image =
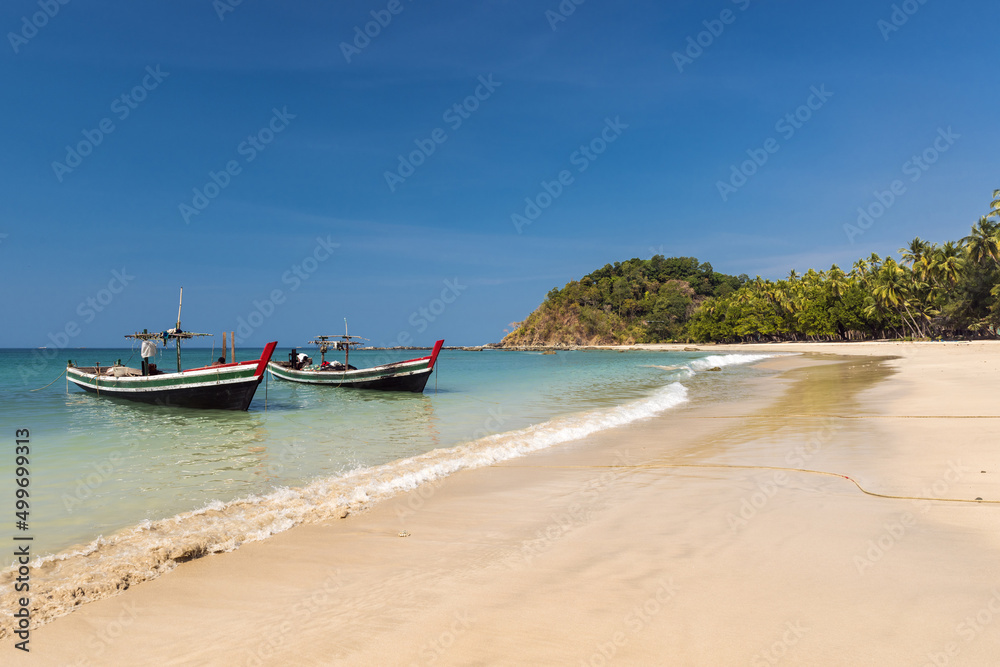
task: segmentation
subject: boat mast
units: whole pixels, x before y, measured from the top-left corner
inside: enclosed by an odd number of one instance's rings
[[[339,350],[343,349],[345,352],[345,360],[344,365],[348,367],[349,355],[349,350],[352,345],[362,345],[361,340],[369,340],[359,336],[351,336],[348,332],[347,322],[345,317],[345,334],[341,335],[317,335],[314,340],[309,340],[307,344],[319,346],[321,354],[321,366],[325,361],[325,353],[330,350]],[[332,339],[343,339],[341,340],[330,340]]]
[[[181,312],[183,293],[183,286],[180,290],[179,306],[175,331],[179,334],[181,331]],[[177,366],[177,372],[181,372],[181,348],[180,337],[176,338]]]
[[[162,341],[165,350],[168,346],[170,339],[174,339],[177,349],[177,372],[181,372],[181,339],[186,339],[203,336],[209,336],[213,334],[186,332],[181,330],[181,314],[183,294],[183,288],[181,288],[176,325],[174,329],[151,334],[145,329],[142,334],[138,333],[127,335],[124,337],[144,341]],[[144,373],[146,369],[144,356]]]
[[[177,330],[180,331],[181,321],[181,313],[183,294],[183,287],[181,287],[180,290],[179,305],[176,326]]]

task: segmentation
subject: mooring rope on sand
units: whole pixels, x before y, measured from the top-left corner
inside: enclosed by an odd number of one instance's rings
[[[1000,504],[1000,500],[993,500],[933,497],[909,496],[877,493],[866,489],[850,476],[833,472],[800,468],[760,465],[710,464],[638,464],[634,465],[592,465],[570,466],[522,465],[509,465],[504,467],[556,469],[649,469],[676,468],[725,469],[750,470],[769,470],[830,476],[845,479],[851,482],[864,494],[875,497],[897,500],[930,501],[972,503]]]

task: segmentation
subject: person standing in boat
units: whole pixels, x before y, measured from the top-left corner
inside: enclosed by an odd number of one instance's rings
[[[156,355],[157,349],[156,344],[154,340],[143,340],[141,344],[142,370],[143,377],[150,374],[150,368],[149,359]]]

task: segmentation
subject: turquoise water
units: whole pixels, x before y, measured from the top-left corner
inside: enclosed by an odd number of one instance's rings
[[[347,390],[290,383],[270,378],[260,387],[248,412],[173,409],[118,401],[83,392],[60,376],[69,357],[78,365],[109,365],[119,359],[136,367],[131,349],[91,350],[0,350],[0,433],[7,442],[0,469],[3,486],[13,489],[15,429],[31,430],[31,531],[36,555],[61,553],[57,561],[70,563],[75,555],[92,554],[126,567],[152,549],[192,542],[194,551],[220,551],[279,532],[295,524],[334,516],[343,508],[371,502],[466,467],[484,465],[666,412],[689,399],[689,386],[700,381],[702,392],[714,382],[720,390],[753,370],[744,364],[762,355],[709,355],[705,352],[675,353],[588,351],[541,353],[493,351],[443,351],[423,394]],[[358,367],[421,356],[427,352],[354,351],[350,362]],[[212,350],[185,350],[185,368],[210,362]],[[170,369],[176,361],[171,349],[157,359],[161,368]],[[239,351],[239,360],[259,357],[259,348]],[[726,366],[725,373],[696,373],[716,365]],[[288,349],[278,348],[274,358],[286,358]],[[58,378],[50,387],[30,392]]]

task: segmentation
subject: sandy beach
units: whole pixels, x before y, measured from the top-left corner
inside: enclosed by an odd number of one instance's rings
[[[758,363],[768,373],[752,382],[752,396],[693,397],[691,402],[664,415],[489,467],[464,471],[341,520],[303,526],[229,553],[192,560],[160,578],[99,601],[32,631],[30,655],[14,649],[11,637],[0,643],[3,664],[62,665],[273,665],[630,664],[733,665],[991,665],[1000,654],[1000,411],[996,398],[1000,353],[999,343],[874,343],[699,346],[707,351],[803,352]]]

